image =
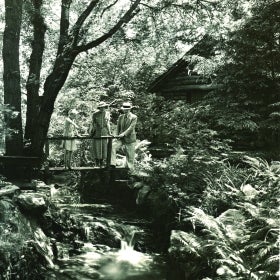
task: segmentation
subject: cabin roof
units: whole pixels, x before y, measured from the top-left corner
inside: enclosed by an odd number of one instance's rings
[[[213,38],[208,35],[204,35],[204,37],[198,42],[189,50],[166,71],[155,79],[149,86],[148,89],[149,92],[155,92],[159,91],[161,87],[166,81],[175,76],[180,72],[187,68],[187,66],[191,63],[188,59],[189,56],[194,55],[198,55],[206,58],[210,57],[214,55],[214,48],[217,43]]]

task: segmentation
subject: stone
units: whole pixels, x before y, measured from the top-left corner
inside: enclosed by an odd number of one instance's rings
[[[245,184],[247,185],[242,185],[241,188],[241,190],[247,199],[250,199],[248,200],[255,198],[255,196],[260,192],[258,191],[249,184]]]
[[[136,204],[139,205],[140,205],[144,202],[146,197],[147,197],[151,190],[151,187],[147,185],[143,185],[139,190],[137,194],[136,200]]]
[[[102,221],[97,221],[92,223],[91,226],[91,232],[90,241],[94,244],[101,244],[109,246],[115,248],[120,248],[121,241],[122,237],[118,230],[114,228],[114,225],[109,223],[104,220]]]
[[[18,196],[16,202],[17,200],[18,205],[24,210],[30,212],[34,212],[32,213],[36,214],[38,210],[40,214],[43,212],[45,212],[47,209],[47,204],[45,199],[42,195],[34,193],[23,193]]]
[[[45,260],[48,266],[52,268],[54,267],[53,258],[54,257],[50,240],[49,239],[40,228],[36,228],[34,231],[34,240],[29,240],[29,244],[32,244],[34,248]]]
[[[9,185],[2,187],[0,190],[0,197],[5,196],[12,196],[17,192],[21,189],[20,188],[14,185]]]

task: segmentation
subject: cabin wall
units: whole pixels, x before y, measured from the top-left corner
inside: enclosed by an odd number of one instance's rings
[[[210,78],[206,78],[201,75],[190,75],[186,68],[180,72],[167,78],[156,86],[156,93],[168,99],[179,100],[184,100],[188,103],[196,102],[202,99],[207,93],[213,89]]]

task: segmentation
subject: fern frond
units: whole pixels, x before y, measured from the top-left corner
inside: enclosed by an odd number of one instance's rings
[[[243,161],[248,164],[252,167],[259,168],[261,164],[259,160],[259,159],[248,156],[244,156],[244,157]]]
[[[200,252],[202,247],[203,247],[202,241],[195,235],[194,234],[181,231],[177,230],[174,230],[173,232],[172,230],[171,241],[174,244],[170,247],[173,248],[178,248],[178,244],[181,249],[179,249],[187,253],[193,254],[198,257],[200,256]]]
[[[277,249],[277,245],[276,247],[275,244],[269,244],[269,245],[264,242],[263,246],[265,247],[261,248],[256,256],[256,258],[260,260],[264,258],[268,255],[270,255],[273,250]]]
[[[274,255],[270,257],[265,260],[264,264],[267,265],[279,264],[280,260],[280,256],[277,254],[278,255]]]
[[[192,207],[189,213],[191,216],[190,220],[194,220],[207,229],[211,232],[211,234],[218,237],[219,238],[224,238],[224,226],[220,223],[212,216],[206,214],[203,210],[198,208]]]

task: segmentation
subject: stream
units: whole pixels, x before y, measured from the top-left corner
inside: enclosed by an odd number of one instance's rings
[[[62,191],[53,189],[52,194],[52,199],[57,205],[61,212],[65,212],[71,219],[79,222],[82,226],[83,236],[82,240],[77,236],[72,244],[65,242],[56,242],[57,252],[53,277],[60,280],[77,279],[81,280],[94,279],[119,280],[162,280],[167,279],[166,274],[166,257],[156,248],[154,236],[150,228],[150,222],[141,218],[131,210],[125,208],[118,204],[108,202],[104,200],[99,200],[83,203],[77,192],[75,195],[67,195]]]

